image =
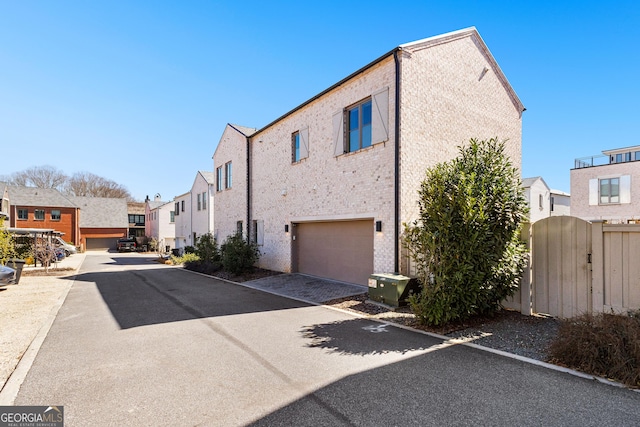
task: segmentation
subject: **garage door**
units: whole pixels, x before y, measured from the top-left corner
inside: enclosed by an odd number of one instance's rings
[[[353,221],[298,223],[293,228],[295,237],[294,244],[294,271],[341,281],[366,285],[369,277],[373,272],[373,256],[374,226],[372,220]]]
[[[86,250],[101,250],[116,249],[116,245],[117,239],[112,237],[110,238],[86,238]]]

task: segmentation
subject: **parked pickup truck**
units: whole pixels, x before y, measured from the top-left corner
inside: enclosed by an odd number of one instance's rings
[[[118,252],[122,252],[129,251],[129,252],[136,251],[136,240],[133,238],[120,238],[117,242],[117,248]]]

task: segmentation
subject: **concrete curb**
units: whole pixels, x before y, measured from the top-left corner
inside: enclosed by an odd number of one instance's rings
[[[491,353],[533,365],[564,373],[585,379],[598,381],[603,384],[620,388],[625,388],[636,393],[640,393],[640,389],[632,389],[623,384],[604,378],[588,374],[568,368],[533,359],[523,356],[476,344],[464,339],[454,338],[414,328],[382,319],[372,318],[362,314],[299,298],[237,282],[232,281],[201,273],[183,269],[185,271],[214,279],[283,297],[316,306],[320,306],[356,317],[366,319],[394,327],[419,333],[435,338],[443,340],[443,344],[454,345],[460,345]]]

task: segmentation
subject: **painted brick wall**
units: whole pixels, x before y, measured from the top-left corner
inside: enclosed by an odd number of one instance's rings
[[[360,151],[335,157],[332,118],[334,113],[370,96],[379,89],[389,88],[389,110],[394,111],[394,62],[391,56],[365,72],[361,75],[335,89],[255,136],[252,141],[252,160],[253,180],[252,203],[253,220],[264,220],[264,244],[260,262],[261,266],[285,272],[291,271],[291,233],[285,233],[284,226],[292,222],[320,220],[367,218],[383,221],[383,233],[375,233],[374,250],[374,270],[379,271],[393,271],[393,200],[394,152],[392,140],[372,146]],[[292,165],[292,133],[309,127],[309,157]],[[388,126],[393,129],[393,116]]]
[[[224,180],[224,167],[227,162],[232,161],[232,187],[225,190],[223,184],[223,191],[215,191],[214,200],[214,234],[220,244],[229,236],[235,233],[237,221],[243,221],[243,229],[246,233],[247,227],[246,221],[247,213],[247,184],[246,177],[247,173],[246,158],[246,137],[227,124],[213,157],[215,174],[218,167],[222,167]]]
[[[571,190],[571,215],[587,220],[606,220],[612,223],[625,223],[631,219],[640,219],[640,162],[627,162],[570,170]],[[631,192],[629,204],[589,205],[589,179],[615,178],[624,175],[631,175]]]

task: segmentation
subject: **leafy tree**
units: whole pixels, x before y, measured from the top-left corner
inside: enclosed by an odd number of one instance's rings
[[[519,237],[520,227],[527,213],[527,206],[518,172],[504,152],[504,143],[494,138],[487,141],[470,140],[468,145],[460,148],[460,155],[451,161],[439,164],[428,170],[419,190],[419,219],[409,225],[405,224],[405,244],[417,265],[418,277],[423,285],[422,293],[410,297],[411,307],[422,323],[437,325],[464,319],[476,314],[489,314],[499,309],[501,302],[516,291],[524,268],[526,247]]]

